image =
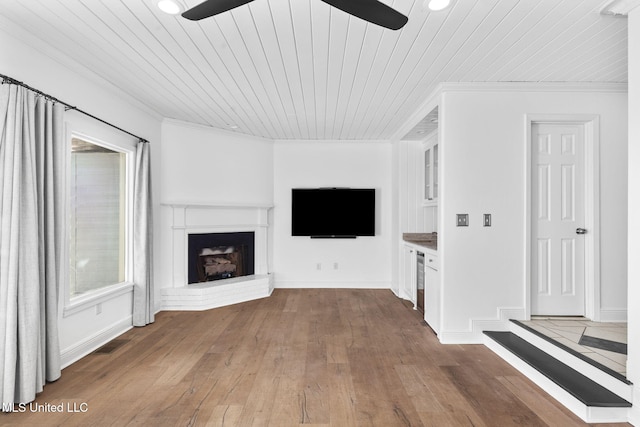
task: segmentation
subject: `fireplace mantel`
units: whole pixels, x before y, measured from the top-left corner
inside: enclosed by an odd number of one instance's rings
[[[170,227],[172,252],[171,279],[171,287],[162,288],[163,309],[168,310],[203,310],[270,296],[273,289],[273,278],[270,272],[269,255],[269,212],[274,205],[260,203],[171,201],[160,204],[171,209]],[[255,238],[255,275],[189,285],[187,268],[188,236],[195,233],[242,232],[254,232]]]
[[[173,201],[169,202],[163,202],[161,205],[179,208],[204,208],[233,209],[264,209],[268,210],[274,208],[273,204],[237,202],[194,202]]]

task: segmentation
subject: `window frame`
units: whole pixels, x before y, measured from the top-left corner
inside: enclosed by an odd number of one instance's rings
[[[65,262],[64,267],[62,294],[63,317],[67,317],[95,306],[100,307],[100,304],[116,297],[133,291],[133,214],[136,140],[131,139],[103,126],[83,126],[75,121],[66,123],[65,139],[66,147],[66,180],[65,219],[69,221],[69,195],[71,183],[71,142],[74,137],[102,147],[124,154],[125,181],[124,188],[125,193],[124,226],[124,281],[103,287],[75,296],[71,297],[69,264],[70,254],[70,233],[67,233],[64,255]]]

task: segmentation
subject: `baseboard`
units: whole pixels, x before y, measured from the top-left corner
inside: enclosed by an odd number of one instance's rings
[[[302,289],[300,288],[317,289],[319,288],[324,289],[391,289],[391,282],[382,281],[378,282],[367,281],[363,282],[349,281],[345,282],[335,281],[281,281],[276,280],[275,284],[275,288],[292,289]]]
[[[94,351],[103,345],[133,328],[132,315],[125,318],[100,331],[94,335],[85,339],[78,343],[61,351],[61,367],[64,368],[68,366]]]
[[[469,319],[469,329],[455,331],[447,330],[442,326],[438,336],[441,343],[446,344],[483,344],[485,340],[483,333],[484,330],[498,331],[506,331],[510,330],[510,319],[525,319],[525,309],[516,307],[498,307],[496,317],[492,318],[483,318]]]
[[[600,317],[599,322],[627,322],[627,309],[600,309],[599,313]]]
[[[630,407],[628,413],[628,418],[627,422],[628,422],[634,426],[640,426],[640,402],[635,402],[631,409]]]

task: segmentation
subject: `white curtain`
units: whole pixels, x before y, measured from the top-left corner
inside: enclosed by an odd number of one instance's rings
[[[134,219],[133,230],[134,234],[133,249],[133,272],[134,290],[133,301],[133,326],[144,326],[154,321],[154,292],[152,272],[152,215],[149,144],[143,140],[137,144],[134,190]]]
[[[25,403],[34,400],[47,381],[54,381],[60,377],[60,354],[58,334],[58,297],[66,222],[64,216],[64,157],[66,152],[62,131],[64,107],[45,99],[22,87],[3,83],[0,87],[0,386],[0,397],[3,403]]]

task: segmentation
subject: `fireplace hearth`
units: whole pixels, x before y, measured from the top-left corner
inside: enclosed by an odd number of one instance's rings
[[[200,283],[245,276],[254,274],[254,246],[255,237],[253,232],[232,232],[230,233],[211,233],[189,234],[188,244],[189,284]]]

